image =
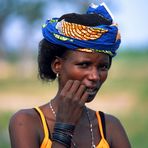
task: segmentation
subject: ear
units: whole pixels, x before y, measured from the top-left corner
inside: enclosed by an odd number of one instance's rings
[[[58,57],[54,57],[56,58],[52,61],[51,66],[52,69],[55,74],[59,73],[61,69],[62,65],[61,67],[62,63],[62,59]]]

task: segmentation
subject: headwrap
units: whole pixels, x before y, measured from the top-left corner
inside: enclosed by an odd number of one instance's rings
[[[110,22],[110,25],[107,25],[101,24],[97,26],[87,26],[79,24],[73,23],[68,22],[63,19],[59,21],[59,18],[53,18],[49,20],[48,19],[42,27],[42,32],[45,39],[54,44],[56,44],[64,46],[71,50],[75,50],[89,52],[101,52],[106,53],[113,57],[114,56],[116,55],[116,51],[119,47],[121,41],[120,37],[120,33],[119,33],[117,24],[113,23],[113,18],[111,13],[105,4],[106,3],[103,3],[98,6],[93,4],[89,6],[88,11],[87,9],[87,14],[97,14],[104,18]]]

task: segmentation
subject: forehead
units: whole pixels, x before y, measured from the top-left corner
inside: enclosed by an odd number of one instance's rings
[[[71,61],[82,60],[86,60],[97,61],[95,62],[100,61],[109,61],[109,55],[104,53],[91,53],[79,51],[68,51],[68,52],[65,57],[66,59]]]

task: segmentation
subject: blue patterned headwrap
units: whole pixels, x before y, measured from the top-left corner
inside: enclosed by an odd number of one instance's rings
[[[42,32],[45,39],[54,44],[56,44],[64,46],[71,50],[76,50],[88,52],[101,52],[106,53],[113,57],[114,56],[116,55],[116,51],[119,47],[121,41],[120,37],[120,33],[119,33],[117,24],[113,23],[113,18],[111,13],[104,3],[103,3],[98,6],[93,4],[89,6],[88,11],[87,9],[87,14],[97,14],[111,22],[111,25],[106,25],[90,26],[86,26],[78,24],[66,22],[64,19],[59,21],[59,18],[53,18],[49,20],[47,20],[45,24],[42,27]]]

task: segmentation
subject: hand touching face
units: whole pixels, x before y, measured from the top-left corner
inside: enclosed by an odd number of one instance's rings
[[[59,122],[63,122],[72,124],[76,124],[80,117],[82,113],[83,109],[83,108],[88,97],[88,94],[86,90],[86,86],[81,83],[80,81],[76,80],[68,80],[58,96],[59,103],[58,110],[57,121]]]
[[[110,65],[109,55],[102,53],[90,53],[75,51],[70,51],[65,58],[64,57],[61,63],[61,68],[59,72],[60,75],[59,80],[59,87],[60,91],[61,91],[63,87],[64,87],[68,80],[77,80],[81,82],[81,84],[85,86],[88,94],[87,102],[91,101],[95,96],[101,86],[106,79],[107,77],[108,72]]]

